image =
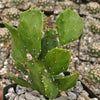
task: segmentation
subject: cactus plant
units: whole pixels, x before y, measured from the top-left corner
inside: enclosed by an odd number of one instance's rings
[[[91,2],[86,5],[86,10],[91,14],[96,14],[100,12],[100,5],[96,2]]]
[[[92,22],[90,26],[91,33],[92,32],[95,34],[100,34],[100,21],[99,20],[95,20],[97,21]]]
[[[68,50],[64,49],[61,48],[61,45],[63,45],[66,43],[68,43],[75,40],[80,36],[84,26],[82,19],[74,12],[68,9],[66,9],[60,16],[57,20],[57,29],[59,36],[59,41],[57,41],[56,35],[56,31],[52,29],[49,29],[45,31],[45,35],[42,39],[43,21],[43,13],[40,12],[40,10],[28,10],[24,12],[20,15],[20,19],[18,28],[15,28],[11,26],[11,25],[4,21],[5,26],[6,26],[11,33],[12,37],[12,55],[13,59],[17,62],[17,68],[23,72],[24,74],[28,75],[29,81],[24,80],[21,78],[13,76],[9,74],[8,75],[17,83],[23,86],[30,87],[37,90],[42,94],[47,97],[51,99],[56,98],[60,92],[73,87],[76,83],[79,75],[77,72],[68,76],[61,76],[60,73],[65,71],[69,68],[68,67],[70,60],[70,53]],[[31,61],[27,59],[26,55],[28,51],[28,53],[30,53],[33,58]],[[74,25],[73,23],[74,21]],[[45,42],[45,46],[44,44]]]
[[[66,1],[68,2],[64,2],[61,6],[63,7],[61,8],[65,10],[67,8],[73,9],[74,5],[75,4],[71,1]]]
[[[24,4],[24,0],[12,0],[12,2],[15,6],[19,6]]]
[[[9,31],[5,28],[0,28],[0,42],[3,42],[8,40],[9,38],[10,40],[10,35]]]
[[[90,56],[96,57],[100,57],[100,42],[98,41],[99,42],[96,41],[94,42],[88,46],[88,51]]]
[[[93,83],[100,84],[100,69],[99,65],[97,66],[95,66],[89,70],[88,75],[89,80],[93,82]]]
[[[5,9],[2,14],[3,19],[2,17],[2,19],[15,20],[17,20],[18,19],[21,12],[16,8],[8,8],[10,9]]]

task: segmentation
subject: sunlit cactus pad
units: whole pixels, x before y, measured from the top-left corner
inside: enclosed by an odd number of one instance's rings
[[[88,46],[88,51],[90,56],[99,57],[100,59],[100,41],[96,42],[98,41],[96,41],[92,43]]]
[[[86,5],[86,10],[91,14],[96,14],[100,12],[100,5],[96,2],[91,2]]]

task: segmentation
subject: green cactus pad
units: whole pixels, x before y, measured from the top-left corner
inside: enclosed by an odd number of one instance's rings
[[[75,74],[72,74],[68,76],[55,76],[55,81],[54,81],[56,85],[57,87],[58,85],[59,90],[64,91],[71,88],[76,85],[76,83],[79,77],[79,74],[77,73],[73,73]]]
[[[45,66],[48,72],[52,75],[56,75],[67,70],[68,68],[69,63],[71,55],[70,57],[70,55],[69,51],[68,51],[64,49],[54,48],[56,49],[53,49],[47,53],[45,60]]]
[[[22,63],[26,62],[27,58],[26,57],[26,50],[23,43],[22,39],[21,39],[17,30],[17,29],[12,26],[6,22],[4,21],[5,26],[7,27],[10,32],[12,36],[12,56],[14,60],[20,63]]]
[[[42,38],[41,43],[41,53],[39,59],[44,59],[44,58],[49,50],[50,50],[58,46],[58,42],[56,38],[56,31],[52,29],[50,29],[45,32],[45,36]]]
[[[25,80],[19,77],[14,76],[10,74],[7,74],[15,83],[20,85],[24,87],[31,87],[31,85]]]
[[[44,86],[41,79],[42,79],[42,72],[43,70],[41,66],[40,68],[40,65],[38,63],[34,62],[32,64],[28,62],[27,63],[27,67],[28,67],[30,72],[29,77],[31,81],[31,85],[34,90],[38,90],[41,94],[44,94]]]
[[[79,15],[69,9],[67,9],[61,14],[60,14],[59,18],[58,18],[56,23],[57,27],[58,34],[59,36],[60,44],[63,45],[78,39],[81,34],[83,31],[84,24],[82,19],[81,19]]]
[[[42,22],[43,18],[43,14],[39,11],[41,10],[28,10],[26,11],[22,13],[21,12],[20,20],[18,28],[18,30],[20,34],[23,41],[24,41],[25,45],[29,52],[33,57],[33,58],[37,58],[39,56],[41,49],[41,41],[43,26],[43,20]]]
[[[43,85],[44,83],[45,90],[45,94],[48,98],[52,99],[56,97],[58,93],[58,91],[56,85],[54,85],[53,81],[50,77],[48,73],[44,72],[43,71],[42,79]]]
[[[26,69],[23,64],[17,63],[16,64],[17,68],[21,71],[26,75],[28,75],[28,71]]]

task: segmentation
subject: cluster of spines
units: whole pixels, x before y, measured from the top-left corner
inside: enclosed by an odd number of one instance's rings
[[[14,20],[19,19],[20,13],[20,11],[18,9],[14,8],[10,8],[9,10],[8,8],[6,15],[4,15],[8,17],[7,18],[11,19],[9,20]]]
[[[90,56],[97,57],[97,58],[100,57],[100,43],[99,42],[95,42],[91,44],[88,46],[88,52]],[[97,47],[96,48],[96,46],[97,46]]]
[[[12,0],[12,3],[16,6],[20,6],[24,4],[24,0]]]
[[[61,6],[63,7],[61,8],[65,10],[67,8],[73,9],[74,5],[72,1],[67,1],[67,2],[62,4]]]
[[[90,28],[91,32],[93,32],[95,34],[100,34],[100,21],[96,20],[98,21],[94,21],[96,22],[91,23]]]
[[[1,33],[0,38],[0,42],[3,42],[8,40],[11,36],[9,32],[4,32],[6,33],[2,35]],[[3,29],[0,29],[2,31],[3,33]]]
[[[91,2],[86,5],[86,10],[91,14],[96,14],[100,12],[100,5],[96,2]]]
[[[88,77],[90,80],[91,81],[94,83],[99,84],[100,84],[100,68],[96,66],[93,67],[95,68],[91,68],[88,73]]]

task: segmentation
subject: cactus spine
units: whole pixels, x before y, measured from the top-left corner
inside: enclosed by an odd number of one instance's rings
[[[90,56],[96,57],[99,58],[100,56],[100,42],[98,41],[99,42],[94,42],[88,46],[88,51]]]
[[[91,2],[86,5],[86,10],[91,14],[96,14],[100,12],[100,5],[96,2]]]
[[[99,20],[95,20],[97,21],[91,23],[90,28],[91,32],[93,32],[95,34],[100,34],[100,21]]]
[[[93,83],[100,84],[100,70],[99,65],[97,66],[95,66],[89,70],[88,75],[89,80],[93,82]]]

